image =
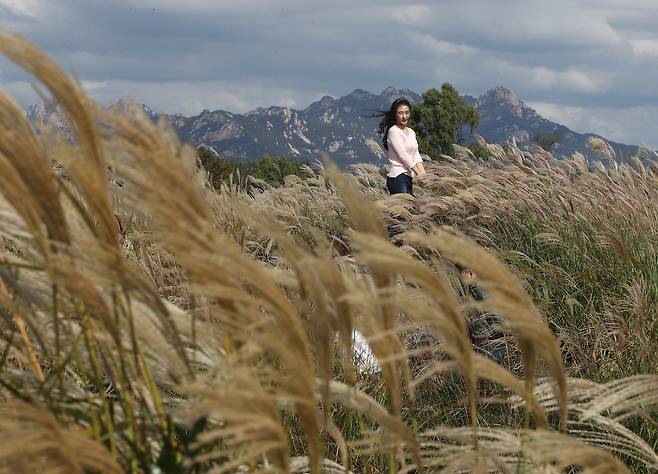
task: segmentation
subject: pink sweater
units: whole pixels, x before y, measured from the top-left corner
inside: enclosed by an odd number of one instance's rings
[[[415,133],[412,129],[408,127],[403,131],[394,125],[389,128],[387,139],[389,168],[387,176],[391,177],[395,177],[403,173],[405,173],[410,176],[414,174],[412,170],[413,166],[422,161],[418,150],[418,146]]]

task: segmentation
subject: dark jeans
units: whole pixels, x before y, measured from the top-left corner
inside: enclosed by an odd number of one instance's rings
[[[387,177],[387,188],[390,194],[405,193],[413,195],[412,177],[404,173],[403,173],[393,178],[391,177]]]

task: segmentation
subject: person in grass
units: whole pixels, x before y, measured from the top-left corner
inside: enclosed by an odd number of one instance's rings
[[[474,311],[468,314],[468,325],[471,341],[476,350],[486,356],[499,363],[503,362],[506,358],[507,354],[507,345],[504,334],[498,329],[502,321],[500,316],[489,312]],[[474,300],[479,302],[485,300],[487,296],[485,291],[476,285],[477,274],[473,270],[457,264],[456,266],[460,273],[460,279],[467,292]]]
[[[387,151],[388,160],[387,187],[390,194],[405,193],[413,195],[413,176],[425,174],[424,166],[418,150],[418,145],[415,133],[408,125],[411,115],[411,104],[406,98],[399,98],[392,102],[389,111],[382,111],[377,115],[382,117],[379,126],[378,131],[383,140],[384,147]]]

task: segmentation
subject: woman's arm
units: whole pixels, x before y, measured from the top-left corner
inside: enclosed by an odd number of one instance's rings
[[[415,143],[416,151],[414,155],[414,165],[412,169],[417,175],[421,175],[425,173],[425,170],[422,158],[420,155],[415,133],[412,129],[411,132],[413,135],[413,139]]]

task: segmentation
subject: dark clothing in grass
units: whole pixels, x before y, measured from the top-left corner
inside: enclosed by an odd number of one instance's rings
[[[488,312],[478,313],[469,318],[469,332],[472,343],[477,351],[499,363],[503,362],[507,354],[507,345],[505,339],[505,335],[498,329],[503,320],[498,315]],[[477,301],[481,301],[486,299],[486,293],[482,290],[472,285],[468,287],[470,295]]]
[[[413,195],[413,186],[412,177],[406,174],[407,173],[403,173],[395,177],[387,177],[387,188],[390,194],[406,193]]]

